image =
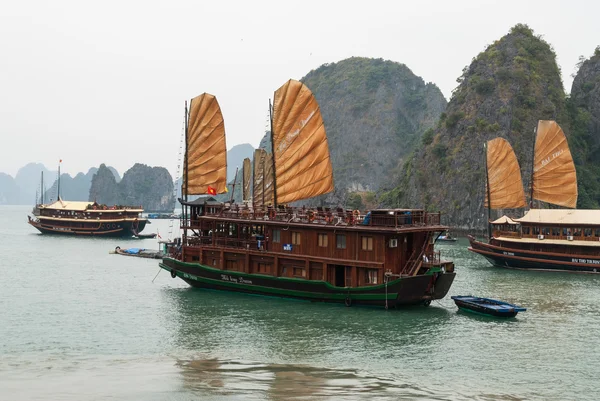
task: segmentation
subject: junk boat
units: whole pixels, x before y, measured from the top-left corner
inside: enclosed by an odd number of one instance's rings
[[[122,206],[117,205],[111,206],[101,205],[94,202],[64,201],[60,199],[53,203],[45,205],[36,205],[37,212],[33,216],[28,216],[28,223],[44,234],[53,234],[87,236],[118,237],[126,237],[137,236],[144,228],[147,222],[146,218],[141,217],[142,207]]]
[[[244,162],[243,204],[217,202],[212,198],[186,200],[187,196],[226,193],[226,151],[223,119],[216,97],[205,93],[191,100],[189,115],[186,107],[186,147],[181,202],[183,209],[181,224],[183,235],[176,245],[169,245],[168,254],[159,265],[174,277],[178,277],[195,287],[316,301],[391,307],[429,303],[446,295],[455,277],[454,263],[442,260],[439,253],[434,251],[435,234],[449,229],[440,223],[440,214],[417,209],[379,209],[368,212],[324,207],[289,207],[290,203],[328,193],[333,190],[333,177],[324,125],[317,102],[308,88],[298,81],[290,80],[275,92],[271,123],[271,154],[260,148],[254,154],[253,180],[250,186],[251,162]]]
[[[503,216],[491,222],[490,209],[512,209],[525,208],[526,202],[518,161],[510,144],[500,137],[488,142],[486,146],[486,205],[488,209],[488,242],[480,241],[469,235],[470,250],[483,256],[494,265],[509,268],[552,271],[595,273],[600,272],[600,210],[562,209],[547,209],[531,208],[521,218]],[[576,171],[566,138],[560,126],[555,121],[539,121],[536,133],[531,181],[530,206],[537,200],[568,208],[576,208],[578,194]]]
[[[458,308],[465,311],[497,317],[507,317],[505,318],[515,317],[520,312],[526,311],[526,308],[514,305],[506,302],[493,299],[469,296],[451,296]]]
[[[74,201],[66,201],[61,199],[60,192],[60,163],[58,168],[57,191],[57,201],[49,204],[44,204],[43,172],[41,179],[41,197],[38,204],[33,208],[32,216],[28,215],[28,223],[44,234],[54,234],[84,236],[119,237],[144,236],[138,233],[143,231],[148,221],[141,216],[144,209],[140,206],[103,205],[96,202]]]

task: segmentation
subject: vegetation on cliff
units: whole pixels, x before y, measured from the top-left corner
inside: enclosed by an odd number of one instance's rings
[[[519,24],[512,28],[509,34],[489,46],[465,68],[446,110],[441,116],[435,128],[426,132],[422,137],[421,146],[404,165],[396,186],[382,196],[383,203],[389,206],[413,206],[442,211],[446,217],[446,223],[468,227],[482,227],[486,224],[483,206],[485,182],[484,173],[484,142],[497,137],[506,138],[512,145],[520,163],[526,192],[530,182],[534,131],[539,119],[553,119],[562,125],[568,125],[564,92],[555,53],[549,44],[525,25]]]
[[[336,203],[343,203],[351,192],[376,191],[386,184],[395,170],[404,162],[405,158],[420,141],[424,132],[433,127],[446,106],[446,101],[437,86],[431,83],[426,83],[403,64],[385,60],[353,57],[336,63],[326,64],[308,73],[302,80],[311,90],[319,103],[327,132],[337,197],[327,200]]]
[[[582,58],[579,65],[579,69],[573,81],[570,98],[567,99],[567,109],[569,114],[571,135],[570,140],[572,152],[574,156],[577,170],[579,196],[578,201],[578,208],[600,208],[600,47],[597,47],[592,57],[586,60]]]

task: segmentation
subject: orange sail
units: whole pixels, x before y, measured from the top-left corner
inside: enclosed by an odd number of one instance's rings
[[[243,201],[249,201],[251,192],[251,187],[250,182],[252,173],[251,168],[251,162],[249,158],[245,158],[243,162],[243,186],[242,197]]]
[[[491,209],[521,208],[526,206],[525,196],[522,181],[520,168],[515,154],[510,144],[504,138],[496,138],[487,142],[487,180],[489,187],[489,195],[491,199]],[[486,208],[488,204],[488,192],[486,187]]]
[[[273,206],[273,197],[274,193],[273,186],[273,178],[272,157],[263,149],[256,149],[254,155],[254,169],[253,192],[253,207],[256,209],[260,209],[269,206]]]
[[[565,207],[576,208],[578,193],[576,171],[567,140],[560,126],[555,121],[542,120],[538,122],[533,172],[533,198],[538,200]]]
[[[227,192],[226,181],[227,166],[226,161],[226,148],[224,122],[220,107],[215,96],[205,93],[191,100],[187,131],[185,160],[188,168],[184,168],[184,176],[182,188],[184,194],[193,195],[207,194],[209,187],[217,193]]]
[[[275,161],[275,171],[276,199],[277,203],[288,203],[328,193],[333,190],[333,176],[326,134],[319,106],[312,92],[301,82],[294,80],[290,80],[275,92],[273,108],[273,145]]]

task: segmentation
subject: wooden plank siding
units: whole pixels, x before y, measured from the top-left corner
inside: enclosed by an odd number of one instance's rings
[[[309,226],[295,225],[284,226],[267,221],[221,221],[200,219],[190,222],[188,228],[193,227],[193,235],[188,237],[183,256],[184,261],[200,263],[214,268],[248,273],[314,280],[325,280],[333,285],[356,286],[378,285],[383,283],[385,271],[389,271],[398,275],[407,264],[414,250],[423,247],[423,242],[432,235],[433,231],[396,232],[371,230],[358,230],[354,227],[327,227],[314,224]]]

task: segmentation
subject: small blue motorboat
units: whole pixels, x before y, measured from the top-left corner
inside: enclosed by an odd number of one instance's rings
[[[514,317],[520,312],[526,311],[526,308],[515,305],[502,301],[493,299],[469,296],[452,296],[452,298],[459,309],[471,312],[498,317]]]

